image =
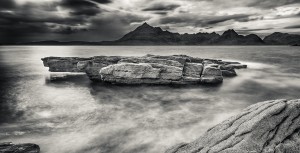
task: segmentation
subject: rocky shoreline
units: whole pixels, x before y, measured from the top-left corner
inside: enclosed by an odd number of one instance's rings
[[[300,99],[297,100],[276,100],[261,102],[250,106],[245,109],[238,115],[232,117],[213,127],[196,140],[190,143],[181,143],[167,150],[166,153],[240,153],[300,153]]]
[[[190,143],[181,143],[166,150],[166,153],[300,153],[300,99],[294,100],[287,100],[281,99],[279,100],[274,100],[256,103],[246,108],[240,113],[207,130],[200,138]],[[38,145],[29,143],[23,144],[14,144],[10,142],[0,143],[0,153],[40,153],[40,148]]]
[[[237,75],[235,69],[247,68],[247,65],[236,62],[225,61],[214,59],[206,59],[184,55],[173,55],[169,56],[149,55],[138,57],[112,56],[96,56],[88,58],[72,57],[49,57],[41,58],[45,67],[49,67],[49,72],[85,72],[90,79],[94,81],[98,81],[107,82],[115,84],[218,84],[223,82],[223,77],[232,77]]]
[[[40,151],[40,147],[38,145],[30,143],[20,144],[14,144],[11,142],[3,142],[5,143],[0,143],[0,153],[39,153]]]

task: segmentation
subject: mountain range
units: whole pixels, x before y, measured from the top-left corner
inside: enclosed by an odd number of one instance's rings
[[[210,33],[206,33],[186,34],[173,33],[166,30],[163,30],[159,27],[153,27],[146,23],[145,23],[138,27],[134,30],[126,34],[121,38],[117,40],[113,41],[92,42],[78,41],[63,42],[55,41],[43,41],[37,42],[19,43],[16,45],[287,45],[300,46],[300,35],[284,33],[276,32],[267,36],[263,40],[258,36],[254,34],[245,35],[240,35],[232,29],[226,31],[220,35],[214,32]]]

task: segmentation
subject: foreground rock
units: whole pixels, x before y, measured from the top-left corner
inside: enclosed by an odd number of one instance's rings
[[[11,142],[7,142],[5,143],[0,143],[0,153],[39,153],[40,151],[40,149],[38,145],[29,143],[23,144],[12,144]]]
[[[201,137],[193,142],[185,144],[184,143],[176,146],[166,151],[168,153],[237,153],[300,153],[300,100],[274,100],[259,103],[252,105],[245,109],[238,115],[234,116],[210,129]]]
[[[157,55],[148,55],[140,57],[105,56],[97,56],[89,58],[69,57],[47,57],[42,59],[45,67],[49,67],[49,71],[54,72],[85,72],[91,80],[122,84],[195,84],[199,83],[208,84],[217,84],[223,82],[223,77],[231,77],[237,75],[234,69],[245,68],[248,66],[235,62],[230,62],[212,59],[204,59],[182,55],[161,56]]]

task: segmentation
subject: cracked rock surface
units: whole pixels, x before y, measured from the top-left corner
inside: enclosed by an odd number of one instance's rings
[[[276,100],[261,102],[250,106],[245,109],[238,115],[232,117],[213,127],[196,140],[190,143],[182,143],[167,150],[166,153],[300,153],[300,99],[296,100]]]

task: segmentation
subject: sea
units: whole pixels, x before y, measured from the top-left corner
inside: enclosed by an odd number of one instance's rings
[[[300,48],[289,46],[0,46],[0,142],[27,143],[34,143],[40,145],[42,153],[154,153],[163,152],[174,145],[184,142],[190,142],[199,137],[208,129],[232,116],[237,114],[250,105],[258,102],[277,99],[300,99]],[[77,73],[58,73],[48,72],[48,68],[43,66],[41,58],[49,56],[80,57],[88,57],[101,55],[134,56],[142,56],[147,54],[164,55],[176,55],[181,54],[203,58],[210,58],[240,62],[249,65],[247,69],[237,69],[238,76],[231,78],[226,78],[222,84],[215,86],[192,85],[188,86],[151,86],[147,85],[133,86],[111,85],[90,81],[85,74]]]

